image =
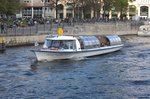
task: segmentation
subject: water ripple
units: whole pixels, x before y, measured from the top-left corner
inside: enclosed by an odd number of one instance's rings
[[[132,81],[131,84],[134,85],[148,85],[149,87],[150,83],[150,80],[139,80],[135,81]]]
[[[124,48],[116,52],[98,56],[87,58],[80,60],[60,60],[49,62],[37,62],[34,55],[30,50],[36,47],[30,47],[8,48],[5,53],[0,54],[0,99],[150,99],[150,64],[150,43],[149,38],[142,37],[138,37],[134,35],[130,36],[122,36],[125,45]]]

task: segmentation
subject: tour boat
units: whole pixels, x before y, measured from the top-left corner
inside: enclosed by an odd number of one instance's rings
[[[32,50],[32,52],[34,52],[36,56],[38,61],[49,61],[63,59],[75,59],[87,57],[103,54],[116,51],[121,49],[123,46],[122,42],[120,37],[116,35],[104,36],[56,36],[58,35],[54,36],[50,35],[46,37],[44,44],[42,48],[37,50]]]
[[[140,25],[138,32],[138,36],[150,36],[150,25],[142,25],[141,27]]]

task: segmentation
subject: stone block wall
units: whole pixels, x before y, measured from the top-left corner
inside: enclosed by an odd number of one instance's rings
[[[77,25],[73,27],[65,27],[64,30],[64,35],[124,35],[137,34],[138,30],[136,29],[132,29],[129,24],[98,24],[94,23],[96,24],[89,24]],[[43,33],[41,35],[39,34],[40,35],[28,36],[7,36],[5,37],[6,41],[6,46],[9,47],[13,46],[30,45],[35,44],[35,42],[42,43],[43,43],[45,38],[48,35]],[[54,35],[57,34],[57,30],[55,30],[54,33]]]
[[[32,45],[33,43],[33,46],[35,42],[42,43],[43,43],[46,36],[47,35],[36,35],[34,36],[9,36],[5,37],[6,41],[7,42],[5,42],[7,47],[16,46],[28,45]]]
[[[131,24],[126,23],[122,24],[115,23],[117,24],[91,24],[77,25],[74,27],[70,27],[64,28],[64,32],[65,30],[64,34],[71,35],[126,35],[133,34],[137,34],[138,30],[136,29],[132,29],[130,25]]]

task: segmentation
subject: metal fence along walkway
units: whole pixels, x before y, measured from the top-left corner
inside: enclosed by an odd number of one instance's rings
[[[76,23],[72,24],[63,23],[59,24],[37,24],[33,26],[29,26],[23,27],[12,26],[10,29],[10,27],[6,27],[2,32],[2,29],[0,29],[0,35],[3,36],[1,35],[7,36],[11,35],[15,36],[22,35],[33,35],[44,34],[57,33],[57,29],[60,27],[63,27],[64,29],[64,33],[69,34],[79,34],[83,33],[85,34],[92,33],[96,34],[94,33],[116,33],[122,31],[137,31],[140,25],[144,24],[143,23],[137,22],[138,23],[128,22],[116,22],[112,23],[114,22],[108,23],[100,22],[97,22],[93,23],[86,23],[80,24]]]

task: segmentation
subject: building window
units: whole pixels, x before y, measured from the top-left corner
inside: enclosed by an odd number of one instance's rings
[[[30,3],[29,0],[24,0],[24,3]]]
[[[50,0],[41,0],[41,2],[50,2]]]
[[[146,6],[142,6],[140,9],[140,15],[143,16],[148,16],[148,7]]]

